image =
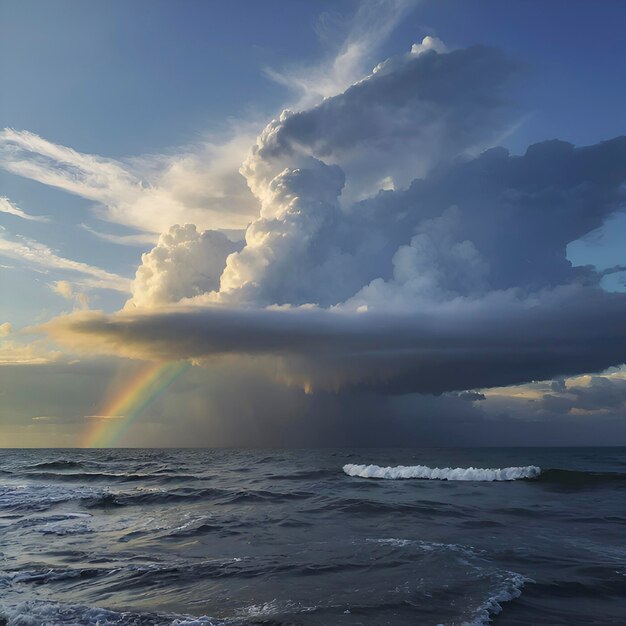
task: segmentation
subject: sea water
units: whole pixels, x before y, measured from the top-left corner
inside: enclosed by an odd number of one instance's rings
[[[485,448],[481,449],[189,450],[0,450],[0,621],[10,625],[356,624],[480,625],[485,624],[626,624],[626,449]]]

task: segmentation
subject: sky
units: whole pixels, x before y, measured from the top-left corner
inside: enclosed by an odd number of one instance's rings
[[[622,35],[626,9],[622,1],[373,0],[336,2],[147,0],[86,3],[75,0],[0,2],[0,341],[0,447],[55,446],[626,445],[626,214],[626,143],[623,114],[626,103],[626,42]]]

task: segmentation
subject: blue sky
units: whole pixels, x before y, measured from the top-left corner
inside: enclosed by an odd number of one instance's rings
[[[625,134],[626,72],[625,3],[618,1],[552,0],[548,2],[483,0],[291,1],[108,0],[104,2],[22,0],[0,4],[0,127],[9,129],[0,140],[0,195],[8,204],[0,205],[0,319],[0,342],[3,322],[11,325],[6,351],[27,352],[16,331],[64,313],[101,310],[109,314],[144,303],[155,307],[197,297],[203,305],[225,296],[215,295],[227,255],[241,249],[245,228],[268,208],[254,160],[243,177],[237,172],[265,125],[287,107],[315,119],[325,96],[331,110],[349,88],[387,57],[400,66],[414,43],[442,55],[480,44],[497,49],[489,63],[506,65],[502,103],[487,103],[468,112],[486,126],[475,131],[469,124],[458,137],[437,135],[432,141],[464,159],[498,143],[515,155],[524,155],[528,145],[556,138],[584,147]],[[358,154],[328,148],[328,164],[341,166],[347,179],[340,204],[347,213],[355,200],[371,198],[382,188],[400,193],[400,188],[450,162],[432,153],[419,158],[410,150],[421,126],[408,128],[406,156],[396,146],[379,167],[389,169],[384,180],[371,180],[379,162],[364,149]],[[575,265],[626,266],[626,218],[623,211],[608,211],[584,237],[568,245],[568,257]],[[327,294],[297,303],[286,295],[301,294],[296,288],[253,298],[253,305],[343,303],[375,306],[379,296],[373,275],[354,288],[353,299]],[[222,293],[248,275],[254,278],[264,262],[245,252],[222,278]],[[380,270],[388,298],[400,279],[391,277],[392,253],[415,246],[393,240]],[[464,262],[479,271],[481,260],[470,250],[443,239],[436,244],[467,256]],[[624,270],[607,275],[601,283],[609,291],[626,291]],[[458,103],[478,84],[491,84],[492,77],[472,75],[459,87]],[[197,231],[176,231],[153,251],[161,234],[182,223],[196,224]],[[413,227],[420,237],[441,237],[430,222]],[[333,278],[340,286],[349,282],[342,267]],[[40,353],[36,338],[28,354]],[[287,275],[295,262],[275,272]],[[376,246],[373,230],[365,241]],[[447,212],[438,220],[454,220]],[[494,93],[501,85],[493,76]]]

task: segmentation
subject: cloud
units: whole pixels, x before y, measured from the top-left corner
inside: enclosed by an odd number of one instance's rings
[[[410,52],[377,65],[375,71],[338,94],[302,112],[285,111],[265,127],[240,169],[260,206],[259,216],[248,227],[242,249],[216,233],[191,226],[174,226],[142,260],[127,309],[114,315],[82,311],[52,320],[41,328],[72,349],[150,359],[189,359],[210,364],[226,357],[261,362],[278,381],[305,389],[399,394],[456,392],[598,371],[625,361],[626,347],[623,330],[626,296],[604,292],[599,285],[602,276],[589,267],[573,267],[566,257],[567,244],[601,225],[605,219],[626,205],[626,137],[580,148],[556,140],[536,144],[517,157],[498,147],[472,157],[477,146],[491,143],[510,123],[511,106],[505,93],[518,67],[494,48],[477,47],[448,52],[432,37],[413,47]],[[357,187],[367,198],[353,202]]]
[[[346,305],[353,307],[414,309],[424,302],[460,296],[478,297],[495,290],[521,288],[528,292],[573,282],[598,283],[603,276],[589,267],[574,267],[567,258],[567,244],[600,226],[606,218],[626,206],[626,136],[578,149],[566,142],[550,141],[531,146],[523,156],[511,156],[503,149],[490,150],[476,158],[437,172],[427,179],[416,180],[407,191],[381,193],[377,198],[361,203],[360,210],[375,217],[372,222],[380,233],[388,230],[390,239],[397,241],[398,234],[414,232],[410,240],[393,253],[388,273],[373,280],[350,299]]]
[[[0,132],[0,167],[10,172],[94,201],[95,217],[114,223],[134,228],[146,233],[161,233],[174,224],[191,222],[203,228],[242,229],[247,225],[257,210],[256,202],[250,194],[238,169],[256,133],[258,122],[232,125],[225,137],[211,138],[168,155],[147,155],[123,161],[83,153],[48,141],[32,133],[8,128]],[[116,242],[136,245],[137,238],[118,238]]]
[[[56,293],[66,299],[74,302],[77,307],[84,310],[89,309],[89,298],[84,292],[76,291],[75,287],[69,282],[64,280],[60,280],[55,282],[51,285],[51,289]]]
[[[521,288],[528,292],[577,281],[596,283],[603,277],[589,267],[573,267],[567,257],[567,244],[601,225],[605,219],[626,205],[626,138],[621,138],[578,149],[565,142],[551,141],[531,146],[523,156],[511,156],[503,149],[492,149],[475,158],[439,168],[426,179],[416,179],[407,190],[386,191],[353,206],[348,213],[341,211],[336,201],[343,181],[339,171],[317,159],[292,156],[298,167],[264,175],[258,173],[268,165],[251,157],[252,187],[262,201],[261,216],[248,229],[246,248],[228,259],[219,292],[209,300],[257,305],[314,303],[323,306],[412,310],[434,300],[440,301],[459,296],[479,297],[493,290]],[[268,137],[273,136],[275,126],[266,129]]]
[[[486,396],[482,393],[473,391],[464,391],[458,395],[458,397],[469,402],[473,402],[485,400]]]
[[[362,287],[373,267],[365,258],[372,250],[358,236],[383,238],[386,232],[374,233],[377,223],[344,208],[357,187],[361,196],[380,189],[381,181],[393,175],[394,181],[403,185],[410,170],[412,177],[446,163],[482,142],[506,125],[505,104],[501,91],[516,67],[496,50],[477,47],[442,55],[431,38],[410,52],[379,65],[376,70],[344,92],[300,113],[284,111],[264,129],[240,170],[261,206],[259,217],[247,228],[245,248],[228,257],[219,290],[206,299],[229,304],[336,304]],[[480,77],[468,82],[468,75]]]
[[[607,294],[598,289],[571,286],[538,295],[535,299],[519,300],[514,293],[503,292],[477,301],[457,300],[412,314],[371,313],[357,314],[315,309],[229,309],[222,307],[177,308],[143,313],[124,312],[111,316],[96,312],[80,313],[54,319],[42,328],[53,338],[75,349],[150,359],[203,359],[230,354],[267,356],[277,360],[277,378],[310,389],[366,388],[395,393],[419,392],[430,393],[498,386],[604,369],[624,361],[626,341],[622,331],[626,299],[618,294]]]
[[[101,240],[119,245],[134,246],[142,247],[155,245],[158,240],[158,235],[151,233],[118,235],[110,233],[105,233],[94,229],[86,224],[82,224],[79,226]]]
[[[131,294],[123,310],[113,314],[80,309],[56,318],[36,329],[74,352],[149,360],[187,359],[196,364],[130,429],[126,445],[277,445],[447,444],[570,443],[609,443],[626,432],[624,381],[608,374],[571,378],[624,363],[626,295],[602,291],[601,278],[624,268],[574,267],[567,257],[567,244],[594,230],[626,206],[626,137],[580,148],[561,141],[541,142],[518,157],[494,146],[521,118],[508,94],[509,84],[520,74],[519,65],[497,50],[481,46],[451,51],[436,37],[427,37],[396,57],[374,64],[380,44],[413,5],[400,1],[363,3],[324,64],[268,72],[295,93],[295,104],[268,123],[255,120],[167,154],[114,159],[80,153],[27,132],[7,129],[0,136],[0,165],[9,171],[91,200],[96,217],[134,230],[83,228],[96,237],[117,245],[150,246],[132,281],[92,266],[64,258],[37,241],[0,237],[0,253],[36,268],[71,272],[77,280],[58,280],[51,286],[59,295],[86,308],[81,288],[107,287]],[[41,416],[36,427],[47,427],[41,445],[49,445],[55,424],[67,426],[65,445],[99,417],[104,380],[126,380],[134,364],[127,359],[87,359],[71,367],[43,341],[21,343],[11,336],[0,343],[3,422]],[[245,229],[245,240],[234,244],[222,231]],[[26,219],[32,218],[12,204],[0,204],[0,210]],[[10,325],[2,324],[0,335],[9,337]]]
[[[605,376],[591,376],[585,385],[572,385],[543,395],[540,402],[540,409],[547,412],[562,414],[572,413],[585,414],[592,414],[600,412],[607,413],[609,412],[623,414],[626,409],[626,378],[613,378]]]
[[[32,341],[28,343],[24,343],[20,341],[6,339],[4,336],[0,336],[0,366],[23,366],[44,365],[56,362],[62,358],[62,353],[57,350],[51,350],[45,341]]]
[[[347,183],[342,195],[343,206],[379,190],[388,177],[396,188],[405,187],[416,177],[425,175],[435,165],[465,153],[478,151],[493,144],[511,124],[512,104],[505,94],[508,83],[518,72],[517,65],[495,49],[478,46],[443,54],[443,45],[433,38],[427,38],[406,54],[381,63],[368,75],[338,94],[309,109],[294,113],[287,111],[267,127],[242,170],[254,194],[258,197],[256,179],[278,173],[277,166],[292,164],[299,154],[311,155],[327,163],[340,165],[346,176]]]
[[[45,216],[37,216],[29,214],[25,212],[14,204],[6,197],[0,195],[0,213],[3,213],[15,216],[28,221],[48,222],[49,218]]]
[[[240,244],[231,242],[223,233],[215,231],[198,232],[195,225],[189,224],[183,226],[174,226],[160,236],[158,243],[150,252],[142,255],[142,262],[138,269],[131,288],[132,297],[127,306],[150,307],[173,303],[219,288],[220,277],[226,264],[227,256],[241,248]]]
[[[626,406],[626,370],[623,366],[619,368],[610,368],[599,375],[584,375],[534,382],[518,386],[484,390],[485,400],[480,403],[484,418],[494,426],[494,441],[508,430],[510,438],[514,437],[518,445],[533,444],[540,440],[545,445],[610,445],[626,436],[626,421],[624,417]]]
[[[622,440],[626,432],[624,416],[605,413],[579,414],[533,413],[531,404],[525,403],[515,412],[511,411],[512,402],[496,407],[487,405],[492,401],[470,402],[454,394],[386,396],[374,392],[358,391],[304,393],[300,388],[282,386],[261,363],[228,359],[220,361],[220,368],[192,367],[158,398],[129,429],[119,443],[128,446],[216,446],[372,446],[401,446],[500,445],[583,445],[607,445]],[[95,414],[113,380],[124,380],[137,371],[137,365],[127,360],[109,359],[87,359],[78,364],[54,363],[43,366],[27,366],[5,366],[0,377],[0,437],[5,445],[69,446],[82,444],[93,423],[82,416]],[[32,416],[51,416],[48,420],[32,422]],[[36,423],[36,430],[27,430]]]
[[[51,287],[54,292],[58,294],[67,299],[73,299],[73,291],[72,287],[70,283],[66,281],[56,281]]]
[[[370,0],[360,4],[355,14],[347,21],[327,12],[321,15],[317,30],[319,35],[332,48],[332,53],[322,62],[316,65],[294,65],[280,70],[271,68],[266,68],[266,73],[271,79],[295,92],[297,100],[292,107],[298,109],[305,109],[317,104],[323,99],[337,95],[362,78],[375,58],[381,45],[396,27],[419,3],[415,0]],[[337,38],[336,29],[342,30],[342,35]]]
[[[128,292],[130,288],[130,281],[118,275],[97,267],[60,256],[47,246],[31,239],[20,237],[16,240],[7,239],[0,231],[0,256],[19,260],[27,266],[47,272],[52,269],[69,272],[73,274],[78,274],[82,277],[75,280],[86,288],[109,289],[122,292]]]
[[[115,159],[81,152],[49,141],[31,132],[6,128],[0,134],[0,167],[10,172],[94,201],[93,210],[97,218],[139,230],[139,234],[121,235],[103,233],[88,227],[94,235],[112,243],[135,246],[154,243],[154,236],[166,231],[174,224],[194,223],[200,230],[243,230],[258,215],[258,204],[239,172],[239,168],[260,129],[266,124],[267,117],[251,117],[247,120],[231,120],[224,131],[160,154]],[[302,96],[294,106],[299,109],[317,103],[321,98],[338,94],[365,75],[380,46],[396,26],[416,4],[416,0],[373,0],[361,4],[354,15],[341,26],[345,34],[324,63],[319,66],[268,72],[277,80],[295,89]],[[24,219],[45,219],[32,216],[19,212]],[[328,23],[330,14],[325,14],[324,22]],[[14,208],[9,212],[18,216]]]
[[[0,325],[0,337],[5,337],[11,334],[12,330],[12,326],[10,323],[6,322],[1,324]]]

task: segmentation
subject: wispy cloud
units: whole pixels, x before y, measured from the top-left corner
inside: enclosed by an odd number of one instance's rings
[[[81,275],[77,282],[86,288],[94,288],[109,289],[122,292],[128,292],[131,284],[128,279],[95,266],[60,256],[48,246],[28,238],[20,237],[15,240],[8,239],[0,231],[0,255],[20,261],[26,265],[40,271],[58,270],[67,271]]]
[[[161,233],[174,224],[193,223],[204,229],[240,229],[245,227],[258,212],[258,206],[238,170],[259,129],[257,124],[232,125],[228,137],[211,139],[183,148],[171,155],[146,155],[123,161],[83,153],[51,142],[30,132],[7,129],[0,132],[0,167],[12,173],[65,191],[94,202],[94,211],[98,218],[137,229],[144,233]],[[104,236],[114,243],[137,245],[137,237]]]
[[[158,235],[154,233],[145,233],[122,235],[118,235],[110,233],[106,233],[98,231],[84,223],[79,226],[99,239],[111,243],[120,245],[137,246],[153,246],[158,240]]]
[[[18,207],[6,197],[0,195],[0,213],[5,213],[28,221],[47,222],[51,220],[46,216],[38,216],[27,213]]]
[[[330,41],[331,52],[324,61],[313,66],[309,65],[290,66],[282,69],[266,68],[265,72],[271,79],[295,92],[298,99],[292,106],[297,109],[307,108],[324,98],[337,95],[368,73],[381,46],[398,24],[418,4],[418,0],[372,0],[360,4],[356,14],[352,16],[343,29],[346,34],[338,41],[333,37],[323,37],[334,41]],[[326,31],[323,20],[320,24],[320,31]]]

